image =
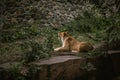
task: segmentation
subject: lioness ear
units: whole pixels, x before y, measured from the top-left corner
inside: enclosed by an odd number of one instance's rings
[[[69,34],[66,32],[64,32],[64,34]]]
[[[65,37],[66,36],[68,36],[70,35],[66,32],[64,32]]]

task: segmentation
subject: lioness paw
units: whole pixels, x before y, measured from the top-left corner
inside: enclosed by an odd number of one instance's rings
[[[59,51],[59,48],[55,48],[54,51]]]
[[[75,52],[76,53],[80,51],[72,50],[72,52]]]

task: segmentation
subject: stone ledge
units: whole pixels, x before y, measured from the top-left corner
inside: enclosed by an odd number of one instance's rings
[[[74,80],[79,77],[85,74],[86,72],[81,69],[80,66],[81,68],[81,63],[85,62],[85,59],[80,57],[69,55],[66,55],[62,56],[55,56],[50,58],[46,60],[43,60],[39,62],[39,61],[35,63],[33,63],[41,68],[41,71],[40,69],[38,73],[39,79],[40,80]]]
[[[65,56],[55,56],[45,60],[40,60],[40,62],[35,63],[38,65],[50,65],[54,64],[61,63],[71,60],[83,60],[85,58],[75,56],[67,55]]]
[[[84,58],[71,55],[62,55],[60,56],[54,56],[47,59],[43,59],[35,62],[30,63],[26,66],[22,65],[21,68],[21,74],[25,76],[29,76],[27,74],[31,65],[34,65],[32,66],[36,65],[37,67],[38,68],[39,68],[34,74],[30,75],[30,80],[32,80],[36,78],[38,79],[36,80],[76,80],[76,78],[78,78],[84,75],[85,74],[87,73],[85,71],[81,69],[81,64],[85,62],[86,62],[86,58],[85,60]],[[1,72],[2,70],[6,70],[10,68],[11,66],[11,64],[17,63],[15,62],[11,63],[7,63],[0,65]],[[11,76],[8,77],[11,78]]]

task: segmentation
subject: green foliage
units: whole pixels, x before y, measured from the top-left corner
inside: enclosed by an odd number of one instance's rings
[[[70,33],[70,34],[74,34],[73,35],[78,37],[82,35],[83,34],[85,34],[84,37],[92,33],[91,37],[92,36],[94,36],[97,40],[98,41],[104,40],[105,39],[107,35],[106,36],[106,31],[105,31],[109,24],[109,20],[107,19],[99,13],[99,10],[93,9],[92,10],[88,10],[84,11],[83,15],[81,15],[73,21],[70,23],[61,28],[60,32],[61,31],[66,31]]]
[[[32,25],[26,24],[23,24],[19,25],[14,25],[12,28],[8,29],[3,30],[5,29],[2,30],[1,38],[1,42],[9,42],[18,40],[22,39],[26,39],[31,38],[34,36],[38,35],[39,33],[38,27],[34,24]]]
[[[12,80],[25,80],[25,77],[22,74],[20,74],[19,65],[18,64],[15,64],[11,67],[11,69],[10,68],[8,72],[10,75],[11,78],[13,78]],[[16,78],[14,79],[14,78]]]
[[[112,45],[113,49],[120,49],[119,47],[120,45],[119,43],[120,39],[120,15],[119,14],[115,14],[108,18],[109,20],[110,26],[106,29],[107,35],[108,40],[110,45]]]
[[[8,44],[6,45],[8,46],[4,45],[0,48],[0,56],[3,56],[6,57],[4,56],[13,57],[9,55],[11,55],[20,54],[21,52],[21,50],[20,45],[14,44]],[[16,55],[16,57],[17,57],[17,56]]]
[[[46,49],[47,45],[45,48],[44,45],[45,44],[39,44],[39,43],[35,41],[32,41],[28,42],[26,45],[26,43],[22,46],[23,50],[24,51],[25,51],[23,55],[23,62],[27,63],[28,62],[29,62],[43,58],[48,57],[49,57],[49,54],[47,50]],[[24,50],[26,46],[27,45],[32,49],[28,50]]]
[[[0,72],[1,76],[0,74],[0,79],[5,80],[26,80],[25,76],[23,76],[20,72],[20,64],[14,63],[16,64],[12,64],[10,65],[11,67],[10,68],[6,70],[1,73]]]
[[[43,58],[48,57],[49,57],[52,55],[50,54],[53,50],[53,44],[57,42],[55,41],[57,37],[53,34],[57,34],[56,35],[58,34],[53,30],[50,28],[44,28],[39,30],[39,35],[36,35],[35,37],[26,39],[24,40],[17,41],[12,43],[7,43],[7,44],[2,46],[0,49],[0,57],[4,57],[3,56],[8,59],[4,60],[2,60],[3,58],[0,59],[2,61],[0,62],[7,61],[17,60],[21,61],[22,60],[24,62],[29,62]],[[35,33],[31,31],[33,30],[34,32],[34,29],[33,29],[29,32],[33,33]],[[12,56],[12,55],[16,55],[16,58]],[[35,31],[36,33],[36,29],[35,27]],[[31,36],[32,37],[32,34],[30,34]],[[55,38],[55,40],[53,39]],[[13,59],[10,59],[11,58]]]
[[[101,30],[105,28],[106,27],[105,18],[101,16],[94,16],[96,15],[91,12],[86,11],[84,14],[84,16],[82,16],[78,17],[75,23],[76,24],[75,29],[79,31],[80,32],[95,32],[97,30]]]
[[[97,39],[97,42],[101,42],[100,41],[109,39],[109,42],[115,45],[120,41],[120,36],[119,38],[120,32],[120,15],[118,14],[111,15],[110,17],[106,17],[101,14],[100,13],[99,9],[98,9],[95,7],[90,8],[90,9],[82,11],[84,12],[82,15],[82,12],[80,16],[73,21],[56,30],[54,30],[50,27],[44,27],[44,28],[37,25],[40,25],[40,17],[44,15],[39,15],[35,16],[36,11],[38,7],[32,6],[31,5],[30,11],[28,8],[28,12],[31,12],[30,15],[35,17],[37,18],[32,20],[34,20],[33,23],[25,22],[7,25],[6,23],[5,27],[3,27],[1,36],[0,40],[5,43],[8,42],[14,42],[18,41],[18,40],[22,42],[23,39],[23,43],[21,43],[23,55],[25,60],[25,62],[33,61],[37,59],[40,59],[45,57],[49,57],[50,55],[49,53],[53,51],[53,47],[57,47],[57,46],[61,45],[59,40],[57,38],[57,33],[60,31],[66,31],[75,37],[75,38],[81,36],[81,35],[84,36],[84,39],[82,40],[89,41],[92,43],[96,43],[96,42],[91,40],[91,38],[86,38],[88,34],[92,34],[90,35]],[[3,53],[7,54],[7,52],[8,50],[8,53],[12,53],[12,45],[9,46],[4,48],[0,48],[0,52]],[[40,35],[40,40],[36,40],[35,37],[39,38]],[[80,0],[75,0],[78,1]],[[36,17],[38,16],[38,18]]]
[[[39,71],[42,69],[38,66],[34,64],[32,64],[31,66],[30,64],[27,75],[27,80],[38,80],[39,79],[38,72]]]
[[[106,22],[107,24],[105,30],[106,36],[105,34],[105,38],[108,42],[110,47],[111,45],[112,49],[120,49],[119,47],[120,45],[119,43],[120,39],[120,35],[119,37],[120,33],[120,15],[118,14],[114,14],[110,16],[111,17],[106,18]]]
[[[23,62],[28,63],[26,62],[31,62],[32,61],[42,59],[40,58],[50,57],[50,54],[53,50],[53,40],[54,42],[53,38],[53,34],[51,29],[48,28],[44,30],[43,29],[40,31],[40,35],[42,36],[39,42],[39,40],[32,40],[24,42],[21,46],[21,50],[22,49],[24,53],[23,56]],[[45,32],[42,32],[43,31]]]

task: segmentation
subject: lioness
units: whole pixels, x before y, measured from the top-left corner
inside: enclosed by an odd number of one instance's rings
[[[60,38],[62,42],[62,47],[56,48],[55,47],[54,51],[65,52],[65,51],[68,52],[87,52],[91,50],[93,50],[93,46],[89,43],[85,42],[80,42],[78,41],[67,33],[68,32],[62,32],[58,33],[58,35]]]

